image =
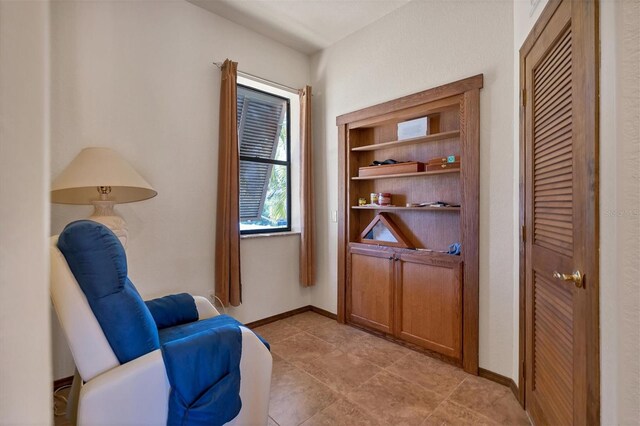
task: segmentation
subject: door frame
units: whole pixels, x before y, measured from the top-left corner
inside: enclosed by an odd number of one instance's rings
[[[589,285],[586,290],[587,294],[588,312],[586,349],[587,353],[587,419],[590,424],[600,424],[600,368],[599,309],[599,113],[599,81],[600,53],[599,26],[599,0],[581,1],[574,1],[582,6],[576,13],[572,6],[572,21],[577,18],[578,22],[577,30],[581,32],[582,50],[585,62],[588,66],[584,69],[586,83],[583,89],[586,102],[577,108],[578,114],[584,114],[584,121],[595,123],[582,135],[585,139],[586,156],[593,159],[589,179],[579,190],[592,190],[593,210],[592,221],[587,221],[588,231],[593,237],[587,239],[585,276],[589,275]],[[549,0],[546,6],[521,47],[519,53],[519,86],[520,90],[519,121],[519,215],[520,236],[519,241],[519,362],[518,395],[521,406],[526,407],[526,333],[526,240],[532,233],[525,229],[526,213],[526,166],[525,147],[526,137],[525,80],[526,76],[525,59],[561,3],[568,0]]]

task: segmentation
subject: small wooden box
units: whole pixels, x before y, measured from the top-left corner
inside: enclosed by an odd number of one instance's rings
[[[460,167],[460,163],[458,160],[457,162],[449,163],[444,162],[446,163],[427,164],[426,169],[428,171],[432,171],[450,169],[459,169]]]
[[[451,156],[439,157],[431,159],[427,162],[427,165],[437,165],[449,163],[459,163],[460,161],[460,156],[456,155],[456,156]],[[453,157],[453,162],[448,160],[452,157]]]
[[[420,162],[405,162],[403,163],[376,166],[360,167],[359,170],[358,177],[365,177],[385,175],[389,175],[409,173],[420,172],[424,171],[424,164]]]

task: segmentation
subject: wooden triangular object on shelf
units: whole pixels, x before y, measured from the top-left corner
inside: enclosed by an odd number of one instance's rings
[[[407,248],[413,248],[413,247],[409,239],[405,237],[399,228],[386,213],[379,213],[374,218],[360,235],[360,242],[362,243]]]

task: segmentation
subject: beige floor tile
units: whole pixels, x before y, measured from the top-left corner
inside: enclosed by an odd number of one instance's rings
[[[479,377],[469,375],[448,399],[473,410],[483,415],[500,424],[509,425],[530,425],[527,415],[516,400],[512,392],[509,388]]]
[[[265,339],[271,344],[285,339],[294,335],[302,331],[298,328],[292,326],[285,322],[281,321],[277,321],[260,327],[255,328],[254,331],[261,335]]]
[[[344,351],[358,356],[368,361],[381,367],[386,367],[397,361],[402,357],[414,352],[402,346],[372,335],[366,333],[361,338],[352,340],[341,345],[340,349]]]
[[[413,351],[409,354],[385,369],[408,380],[441,394],[446,397],[468,376],[462,369],[417,352]]]
[[[437,360],[312,312],[305,313],[260,327],[255,330],[272,344],[273,370],[268,426],[326,425],[351,426],[424,425],[529,425],[528,418],[509,389],[488,380],[466,374],[462,370]],[[63,415],[54,418],[55,426],[65,426],[70,424]],[[60,402],[59,409],[65,410]]]
[[[337,394],[307,374],[278,357],[274,357],[272,383],[270,397],[269,415],[279,426],[293,426],[298,425],[334,402],[337,398]]]
[[[322,326],[327,324],[336,323],[336,321],[311,311],[310,311],[280,320],[290,325],[297,327],[301,329],[306,330],[314,328],[318,328]]]
[[[383,371],[347,395],[348,399],[355,403],[365,411],[379,419],[382,423],[390,425],[420,425],[434,410],[444,398],[435,392],[430,391],[387,372]]]
[[[281,341],[275,342],[270,346],[273,353],[281,357],[285,360],[290,362],[305,361],[311,360],[335,350],[334,346],[305,332],[301,332]]]
[[[267,426],[279,426],[275,420],[274,420],[270,417],[268,417],[268,419]]]
[[[331,322],[320,327],[316,327],[308,329],[307,332],[321,339],[339,347],[356,339],[366,336],[366,332],[357,329],[353,327],[335,322]]]
[[[332,352],[309,361],[294,362],[294,365],[302,369],[306,372],[336,391],[345,394],[353,390],[380,372],[381,368],[355,355],[343,352],[338,349]]]
[[[423,424],[423,426],[442,426],[446,425],[457,426],[480,426],[497,425],[494,422],[478,413],[447,400],[437,407],[437,408],[427,419]]]
[[[340,399],[329,406],[303,423],[303,426],[384,426],[380,423],[373,417],[369,415],[352,403],[344,399]]]

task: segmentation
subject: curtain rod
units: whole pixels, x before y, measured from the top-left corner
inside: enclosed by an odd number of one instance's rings
[[[248,73],[238,70],[237,73],[241,76],[256,80],[256,81],[264,83],[275,86],[279,88],[293,93],[298,94],[300,89],[294,88],[277,82],[253,75],[253,74]],[[213,62],[214,65],[220,69],[222,68],[223,62]]]

